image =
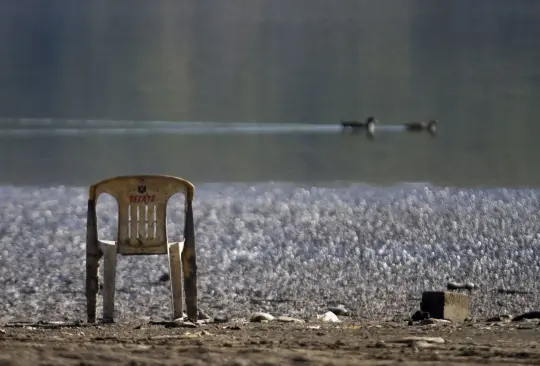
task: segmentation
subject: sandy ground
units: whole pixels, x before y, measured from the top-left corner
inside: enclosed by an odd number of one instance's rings
[[[11,324],[2,326],[0,333],[0,365],[245,365],[388,365],[395,364],[418,365],[422,364],[451,365],[496,364],[505,365],[540,364],[540,324],[537,319],[518,322],[501,322],[491,323],[480,321],[460,324],[410,325],[405,322],[372,322],[347,319],[341,323],[320,323],[315,321],[302,324],[277,322],[261,323],[237,322],[201,325],[195,328],[173,327],[145,322],[126,324],[103,325],[55,326]],[[412,337],[441,337],[433,339],[410,338]]]

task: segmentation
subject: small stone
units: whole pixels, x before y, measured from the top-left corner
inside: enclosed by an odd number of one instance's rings
[[[152,317],[148,320],[148,324],[158,325],[163,324],[167,322],[164,318],[156,317]]]
[[[196,338],[204,336],[212,335],[212,334],[205,330],[201,330],[203,331],[193,333],[189,332],[185,332],[183,336],[187,338]]]
[[[250,322],[256,322],[269,321],[274,320],[274,317],[270,314],[261,312],[257,312],[252,315],[250,319]]]
[[[214,322],[217,323],[225,323],[229,321],[229,318],[227,316],[221,315],[219,315],[214,317]]]
[[[182,324],[183,327],[192,328],[197,328],[198,326],[198,325],[192,322],[188,321],[184,321]]]
[[[295,363],[302,364],[310,363],[310,359],[307,357],[303,355],[297,355],[292,357],[292,361]]]
[[[147,351],[151,350],[154,346],[150,345],[138,344],[132,344],[131,347],[133,347],[138,350],[143,351]]]
[[[177,327],[192,328],[196,328],[199,326],[189,321],[187,321],[181,318],[178,318],[173,321],[170,327]]]
[[[207,315],[201,310],[199,310],[198,315],[198,319],[201,320],[207,320],[211,318]]]
[[[333,322],[338,323],[336,322],[341,322],[339,319],[333,312],[329,311],[322,315],[317,315],[317,319],[318,319],[324,322]]]
[[[413,344],[418,348],[428,348],[433,347],[433,344],[427,342],[422,340],[418,341],[416,341],[411,344]]]
[[[170,280],[170,276],[169,273],[164,273],[159,277],[159,281],[162,282],[166,282]]]
[[[153,340],[166,340],[175,339],[179,339],[183,337],[183,335],[157,335],[150,338]]]
[[[393,342],[398,343],[407,343],[420,342],[420,341],[428,343],[429,343],[443,344],[447,342],[441,337],[428,337],[414,336],[410,336],[412,337],[408,337],[401,339],[396,340]]]
[[[304,320],[291,317],[285,316],[278,316],[276,320],[280,322],[297,323],[305,323],[305,321]]]
[[[487,319],[486,322],[509,322],[511,319],[510,315],[506,314],[502,314],[502,315],[493,316],[493,317]]]
[[[451,281],[447,283],[447,289],[450,290],[457,290],[462,289],[464,288],[464,284],[452,281]]]
[[[473,283],[469,282],[465,283],[454,282],[452,281],[447,283],[447,289],[450,290],[460,290],[465,289],[469,291],[473,291],[472,290],[477,288],[477,286]]]
[[[444,319],[440,319],[428,318],[430,319],[425,319],[421,321],[421,324],[424,325],[448,325],[453,323],[449,320]]]
[[[350,312],[342,305],[340,305],[336,307],[330,307],[326,310],[335,314],[336,315],[345,316],[349,316],[350,314]]]
[[[185,332],[183,335],[183,337],[188,338],[196,338],[200,337],[200,335],[202,334],[198,333]]]
[[[411,320],[414,321],[420,321],[425,319],[429,319],[430,317],[429,313],[424,311],[418,310],[411,316]]]

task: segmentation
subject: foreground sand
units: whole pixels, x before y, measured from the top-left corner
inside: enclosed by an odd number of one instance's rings
[[[375,365],[406,364],[410,365],[429,364],[451,365],[496,364],[540,364],[540,324],[535,320],[513,323],[488,323],[481,321],[459,325],[409,325],[405,322],[356,322],[348,320],[339,324],[307,323],[303,324],[281,323],[243,323],[209,324],[194,328],[168,328],[162,325],[131,324],[66,327],[49,329],[41,326],[3,327],[0,337],[0,365],[245,365]],[[441,337],[445,343],[416,340],[409,337]]]

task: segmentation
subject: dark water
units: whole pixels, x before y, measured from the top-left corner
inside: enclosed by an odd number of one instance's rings
[[[142,1],[0,0],[0,116],[16,119],[13,125],[2,124],[4,129],[25,127],[23,118],[57,119],[52,128],[66,127],[66,120],[189,121],[235,123],[294,123],[328,125],[343,119],[363,119],[372,114],[385,124],[436,118],[441,122],[439,137],[380,131],[375,140],[335,133],[229,133],[184,134],[156,129],[154,133],[16,134],[0,132],[1,184],[45,184],[85,185],[112,175],[139,173],[162,173],[182,176],[194,181],[357,181],[383,185],[414,180],[442,185],[539,186],[540,130],[540,2],[531,0],[430,1],[426,0],[358,0]],[[70,128],[81,129],[82,123],[71,122]]]

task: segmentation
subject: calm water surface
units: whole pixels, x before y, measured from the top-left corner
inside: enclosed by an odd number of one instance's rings
[[[0,161],[3,167],[0,183],[22,185],[87,185],[111,175],[149,173],[175,174],[196,181],[353,181],[377,184],[393,184],[406,181],[465,186],[540,186],[540,144],[536,141],[540,132],[540,2],[529,0],[492,0],[439,2],[424,0],[336,0],[168,1],[116,0],[76,1],[0,0],[0,117]],[[437,138],[381,130],[372,142],[361,135],[348,137],[331,128],[341,119],[364,119],[373,114],[383,125],[438,118],[441,132]],[[202,133],[166,127],[151,121],[203,122]],[[212,123],[241,127],[236,133],[221,133]],[[245,127],[252,123],[277,124],[277,130]],[[309,126],[302,131],[285,131],[286,124]],[[107,130],[87,130],[90,119]]]

